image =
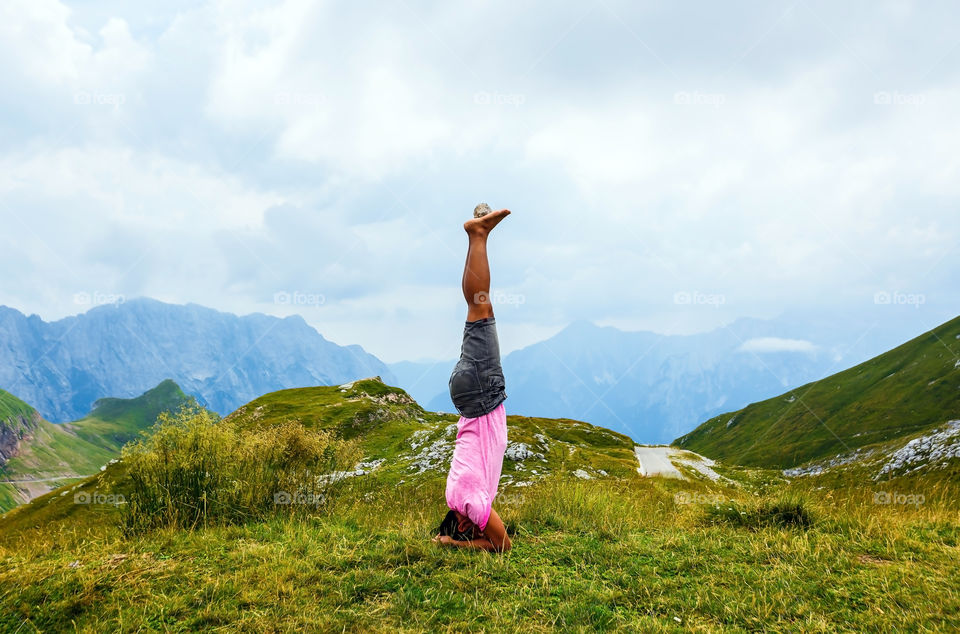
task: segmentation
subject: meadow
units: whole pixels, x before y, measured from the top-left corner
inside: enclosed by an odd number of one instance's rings
[[[10,514],[0,529],[0,629],[7,631],[549,631],[956,631],[960,625],[960,556],[956,489],[951,480],[895,481],[867,487],[851,482],[822,489],[815,478],[787,483],[774,472],[728,470],[741,484],[732,486],[633,477],[583,480],[560,473],[535,485],[504,490],[497,504],[514,534],[514,550],[502,555],[440,549],[429,540],[444,511],[442,478],[428,478],[407,486],[385,485],[374,475],[354,479],[321,507],[239,523],[124,533],[117,508],[106,506],[78,516],[50,517],[38,526],[16,526],[17,513]]]

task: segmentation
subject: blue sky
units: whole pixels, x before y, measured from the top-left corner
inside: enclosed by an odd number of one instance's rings
[[[455,357],[464,310],[458,291],[465,241],[460,225],[478,201],[516,211],[491,240],[495,299],[506,351],[549,336],[573,320],[669,333],[705,331],[741,316],[770,317],[792,310],[900,321],[918,333],[957,313],[960,223],[958,91],[960,9],[950,2],[625,2],[541,3],[489,2],[76,2],[7,0],[0,10],[0,212],[0,303],[52,319],[84,311],[94,304],[143,295],[178,303],[194,302],[234,312],[298,313],[337,343],[359,343],[385,360]]]

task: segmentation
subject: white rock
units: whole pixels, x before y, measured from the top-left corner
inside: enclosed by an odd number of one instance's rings
[[[960,458],[960,420],[954,420],[947,423],[946,427],[935,431],[927,435],[916,438],[910,441],[898,450],[892,453],[889,460],[874,477],[875,481],[887,474],[910,468],[912,472],[933,463],[945,462],[953,458]]]
[[[504,457],[509,460],[516,462],[521,462],[529,458],[537,458],[544,460],[545,458],[543,454],[532,451],[528,445],[524,443],[510,443],[505,452]]]
[[[317,478],[318,482],[325,483],[330,483],[339,481],[344,479],[366,475],[380,467],[386,461],[382,459],[358,462],[352,471],[339,471],[322,475]]]
[[[432,430],[419,430],[410,435],[409,440],[412,448],[415,450],[424,444],[431,431]]]
[[[445,439],[439,439],[423,449],[415,458],[410,467],[417,470],[417,473],[422,473],[428,470],[445,469],[449,463],[452,456],[454,445],[449,441]]]
[[[473,214],[475,218],[480,218],[492,213],[492,209],[485,203],[479,203],[475,208]]]
[[[865,450],[859,448],[851,452],[843,454],[839,454],[831,458],[807,465],[784,470],[782,471],[783,475],[790,477],[798,477],[819,475],[830,469],[837,467],[846,465],[855,461],[866,459],[875,453],[875,450]]]

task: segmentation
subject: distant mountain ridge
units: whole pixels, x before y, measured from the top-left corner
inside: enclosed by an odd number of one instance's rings
[[[897,340],[889,333],[872,331],[869,340],[860,336],[872,325],[852,321],[839,324],[825,316],[795,315],[772,320],[740,319],[725,327],[695,335],[662,335],[651,332],[630,332],[578,320],[555,336],[506,355],[503,362],[507,383],[507,409],[512,413],[583,420],[631,435],[637,442],[666,443],[711,416],[765,398],[869,358]],[[453,365],[451,362],[390,364],[401,385],[430,410],[454,411],[446,390],[446,379]],[[500,328],[509,328],[509,318],[499,320]]]
[[[914,438],[919,449],[936,442],[927,453],[949,460],[955,453],[960,457],[956,419],[960,419],[960,316],[901,345],[851,368],[776,396],[712,418],[673,442],[677,445],[726,462],[754,466],[794,469],[796,473],[818,471],[847,461],[860,460],[873,452],[887,454],[905,447],[906,440]],[[811,461],[819,463],[809,469],[795,469]],[[908,450],[901,457],[914,453]]]
[[[327,340],[298,315],[283,319],[259,313],[239,317],[194,304],[174,305],[140,297],[117,305],[96,307],[82,314],[47,323],[36,315],[26,316],[12,308],[0,307],[0,387],[34,406],[46,419],[59,422],[77,419],[87,413],[98,399],[108,396],[125,398],[137,396],[168,377],[215,412],[226,414],[257,396],[283,388],[339,383],[375,374],[392,381],[392,372],[378,359],[358,346],[340,346]]]

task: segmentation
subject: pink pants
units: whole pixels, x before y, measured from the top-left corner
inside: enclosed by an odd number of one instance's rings
[[[507,429],[505,409],[502,403],[488,414],[475,418],[460,417],[455,447],[446,485],[446,500],[449,508],[469,517],[481,530],[485,529],[498,488],[507,441]]]

